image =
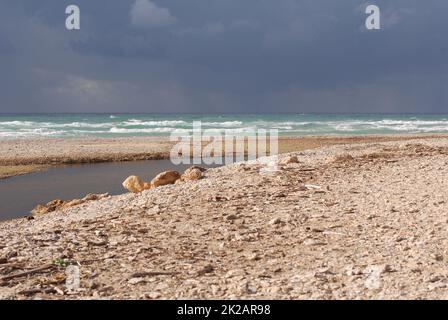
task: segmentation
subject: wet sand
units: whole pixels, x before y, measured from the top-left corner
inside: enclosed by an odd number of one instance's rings
[[[53,166],[71,164],[92,163],[126,161],[168,159],[170,150],[173,145],[167,137],[136,137],[132,138],[79,138],[35,139],[0,139],[0,179],[41,170]],[[320,147],[343,144],[366,143],[371,143],[391,141],[402,141],[421,137],[426,139],[444,137],[448,135],[405,135],[375,136],[321,136],[299,137],[279,137],[279,153],[308,150]]]

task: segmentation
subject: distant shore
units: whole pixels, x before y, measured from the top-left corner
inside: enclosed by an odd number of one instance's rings
[[[60,165],[143,160],[169,159],[170,150],[173,144],[168,137],[135,137],[109,138],[87,137],[85,138],[58,138],[18,139],[0,139],[0,146],[0,179],[33,172]],[[414,135],[405,134],[401,135],[376,135],[354,136],[311,136],[295,137],[287,136],[279,137],[279,153],[307,150],[327,146],[344,144],[371,143],[394,141],[401,141],[420,138],[430,139],[448,137],[448,134],[422,134]]]

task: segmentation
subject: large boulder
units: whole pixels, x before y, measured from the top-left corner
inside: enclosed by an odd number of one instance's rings
[[[135,193],[139,193],[145,190],[145,184],[143,180],[139,177],[134,175],[133,176],[129,176],[122,184],[124,188],[131,192]]]
[[[179,172],[175,171],[166,171],[157,175],[151,182],[151,187],[155,188],[161,186],[170,184],[174,184],[179,178],[180,180],[180,176]]]

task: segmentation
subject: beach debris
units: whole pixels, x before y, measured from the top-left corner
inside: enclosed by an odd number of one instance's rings
[[[31,212],[34,217],[39,216],[58,210],[66,209],[72,207],[88,202],[103,199],[109,197],[108,192],[103,194],[87,194],[84,198],[80,199],[74,199],[69,201],[65,201],[58,199],[53,200],[44,205],[40,204],[35,207]]]
[[[0,282],[7,281],[17,278],[22,277],[28,276],[33,274],[42,272],[46,271],[55,267],[55,265],[53,264],[46,264],[46,265],[28,270],[24,271],[14,274],[5,276],[0,278]]]
[[[145,184],[145,183],[140,177],[133,175],[127,178],[122,184],[124,188],[131,192],[135,193],[139,193],[145,190],[145,186],[147,190],[148,188],[148,184]]]
[[[179,172],[175,171],[166,171],[157,175],[151,182],[151,186],[153,187],[157,187],[165,185],[173,184],[177,181],[176,180],[180,179],[180,175]]]

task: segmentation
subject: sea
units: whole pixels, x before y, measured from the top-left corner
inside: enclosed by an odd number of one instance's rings
[[[222,132],[231,128],[235,132],[242,132],[255,129],[277,129],[280,136],[340,135],[402,134],[437,133],[448,133],[448,115],[432,114],[259,114],[231,115],[155,114],[0,114],[0,138],[78,137],[122,137],[145,136],[168,136],[175,130],[188,133],[192,129],[194,121],[200,121],[202,129],[216,130]]]

